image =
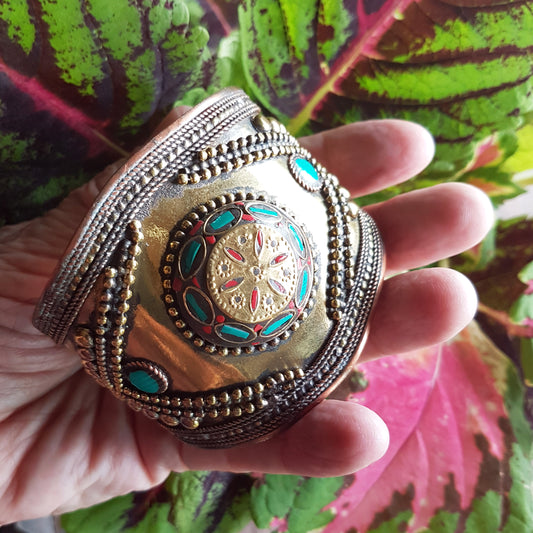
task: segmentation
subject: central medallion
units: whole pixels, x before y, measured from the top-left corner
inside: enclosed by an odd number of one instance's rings
[[[234,195],[227,195],[219,208],[214,201],[199,206],[183,220],[179,222],[171,234],[162,265],[162,277],[165,303],[170,317],[186,339],[209,353],[228,354],[253,353],[256,349],[263,351],[289,338],[290,334],[306,316],[313,302],[310,297],[315,281],[315,271],[310,244],[305,229],[279,207],[262,199],[236,199]]]
[[[246,323],[253,323],[269,319],[287,307],[294,296],[298,279],[297,260],[288,240],[277,229],[262,224],[250,223],[231,230],[218,241],[211,253],[207,266],[208,287],[214,302],[231,318]]]

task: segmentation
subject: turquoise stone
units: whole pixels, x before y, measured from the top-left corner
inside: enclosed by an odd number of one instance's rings
[[[269,336],[275,333],[279,330],[291,319],[293,315],[292,313],[288,313],[288,314],[276,319],[264,328],[261,333],[264,336]]]
[[[220,327],[221,332],[226,335],[230,335],[236,337],[240,339],[247,339],[249,335],[249,333],[239,328],[232,326],[228,325],[224,325],[221,329]]]
[[[128,378],[131,384],[137,389],[143,392],[153,394],[159,392],[160,387],[158,381],[147,372],[143,370],[136,370],[129,373]]]
[[[218,230],[229,224],[233,222],[235,218],[234,214],[229,210],[222,213],[216,217],[212,220],[210,222],[209,226],[214,230]]]
[[[308,160],[301,158],[294,159],[294,163],[302,173],[304,173],[306,177],[316,182],[320,179],[315,168]]]
[[[248,210],[252,213],[254,213],[271,217],[278,217],[278,213],[274,210],[269,209],[264,207],[254,206],[253,207],[249,207]]]
[[[186,244],[181,255],[180,262],[180,268],[182,276],[186,278],[194,272],[198,268],[197,261],[196,261],[203,247],[203,242],[199,239],[195,239]]]
[[[288,227],[298,246],[300,252],[303,253],[304,251],[304,246],[302,240],[297,231],[290,223]]]
[[[208,316],[206,312],[202,308],[199,301],[200,296],[196,293],[191,292],[193,291],[188,291],[185,297],[186,303],[189,310],[191,314],[201,322],[206,323],[208,320]]]
[[[247,327],[236,324],[225,324],[218,327],[217,330],[220,337],[226,340],[233,342],[245,341],[249,341],[255,338],[255,333]]]
[[[309,281],[309,273],[307,269],[306,268],[303,272],[300,280],[300,284],[298,292],[297,300],[297,304],[300,306],[306,295],[308,289]]]

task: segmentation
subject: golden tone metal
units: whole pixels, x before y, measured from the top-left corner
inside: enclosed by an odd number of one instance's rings
[[[295,421],[327,394],[354,363],[364,343],[369,315],[380,284],[383,267],[383,252],[379,235],[371,218],[350,201],[346,191],[276,120],[266,117],[240,90],[228,89],[206,99],[145,145],[113,176],[79,229],[35,313],[34,325],[57,341],[75,347],[87,372],[131,407],[153,419],[185,441],[202,447],[224,447],[266,438]]]

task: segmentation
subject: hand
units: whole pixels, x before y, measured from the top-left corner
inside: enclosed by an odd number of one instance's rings
[[[369,409],[354,403],[329,400],[318,405],[295,425],[266,442],[225,450],[202,450],[186,445],[140,414],[134,412],[83,373],[77,355],[32,328],[31,319],[34,307],[72,235],[114,169],[110,169],[70,195],[59,207],[40,219],[0,229],[0,523],[58,513],[91,505],[123,493],[146,489],[163,481],[170,471],[202,470],[253,471],[328,476],[350,473],[378,459],[388,447],[388,431],[379,417]],[[381,230],[387,255],[387,275],[427,264],[469,248],[481,239],[492,223],[492,210],[486,197],[474,188],[460,184],[446,184],[406,194],[368,208]],[[437,268],[401,273],[385,281],[372,318],[370,334],[362,359],[403,352],[442,341],[457,333],[473,316],[477,300],[471,284],[455,271]],[[419,126],[399,121],[388,120],[355,124],[303,139],[303,143],[356,197],[402,181],[422,170],[433,156],[433,144],[427,132]]]

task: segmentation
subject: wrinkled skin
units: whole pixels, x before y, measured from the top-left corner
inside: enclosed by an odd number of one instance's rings
[[[358,404],[333,400],[322,402],[292,427],[268,441],[227,450],[201,450],[182,443],[151,421],[126,407],[84,373],[77,356],[33,328],[31,319],[34,307],[70,239],[104,183],[113,171],[112,167],[69,196],[59,207],[40,219],[0,229],[0,523],[64,512],[90,505],[133,490],[143,490],[163,481],[170,471],[199,470],[253,471],[321,476],[335,476],[353,472],[380,458],[388,446],[388,429],[374,412]],[[452,255],[478,243],[493,222],[489,200],[477,190],[462,184],[447,184],[410,193],[368,208],[382,232],[387,256],[387,275],[399,273],[385,281],[372,318],[368,342],[362,356],[363,360],[402,352],[443,341],[462,329],[475,313],[476,295],[470,283],[455,271],[438,268],[404,272]],[[301,140],[304,144],[356,197],[408,179],[426,166],[433,155],[433,144],[427,132],[419,126],[400,121],[389,120],[354,124]]]

